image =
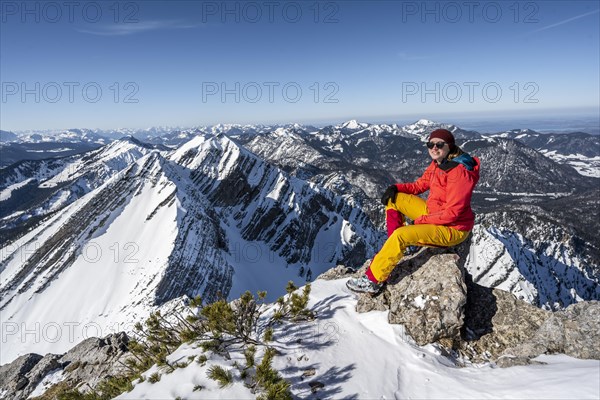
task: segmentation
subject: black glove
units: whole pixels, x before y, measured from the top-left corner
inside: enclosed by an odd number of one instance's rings
[[[381,201],[384,206],[387,206],[389,200],[391,199],[394,204],[396,197],[396,196],[398,192],[396,185],[390,185],[385,191],[381,199]]]

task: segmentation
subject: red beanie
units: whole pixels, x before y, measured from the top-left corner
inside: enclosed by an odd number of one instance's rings
[[[455,139],[451,132],[445,129],[438,129],[431,132],[429,139],[430,140],[434,138],[438,138],[443,140],[450,145],[451,148],[455,143]]]

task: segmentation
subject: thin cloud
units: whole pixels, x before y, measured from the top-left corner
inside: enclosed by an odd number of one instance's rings
[[[178,20],[164,20],[162,21],[156,20],[154,21],[146,21],[134,23],[124,23],[99,26],[95,29],[77,29],[79,32],[88,34],[104,36],[118,36],[129,35],[159,30],[170,29],[190,29],[204,26],[201,24],[191,24]]]
[[[597,9],[592,11],[576,16],[558,22],[538,29],[531,32],[531,33],[535,33],[549,29],[562,25],[566,24],[578,19],[591,15],[598,13],[600,9]]]

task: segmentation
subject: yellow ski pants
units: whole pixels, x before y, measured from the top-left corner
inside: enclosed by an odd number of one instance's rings
[[[367,276],[373,281],[382,282],[386,280],[401,259],[406,248],[411,245],[445,247],[457,245],[467,238],[471,231],[461,231],[447,226],[428,224],[420,224],[418,225],[402,225],[389,234],[388,238],[381,249],[374,258],[367,272]],[[389,201],[386,210],[386,219],[393,215],[393,210],[414,220],[429,212],[425,201],[417,196],[403,193],[397,193],[395,202]]]

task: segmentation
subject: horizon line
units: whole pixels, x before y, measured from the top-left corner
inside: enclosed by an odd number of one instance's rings
[[[256,123],[228,123],[222,122],[214,124],[199,124],[186,126],[164,125],[155,125],[143,128],[120,127],[116,128],[86,128],[82,127],[35,129],[11,130],[0,129],[0,131],[16,134],[33,134],[37,133],[56,134],[67,131],[78,130],[88,130],[94,132],[113,132],[121,130],[133,131],[133,133],[155,129],[162,129],[172,131],[177,130],[181,131],[215,127],[220,125],[237,127],[252,126],[258,126],[272,128],[276,128],[293,125],[318,128],[319,129],[330,126],[341,126],[353,120],[360,124],[375,125],[397,125],[401,127],[418,123],[420,121],[427,121],[434,124],[455,126],[460,129],[466,129],[458,125],[468,125],[472,124],[481,125],[487,124],[492,125],[497,124],[501,121],[506,121],[506,117],[498,116],[496,121],[488,117],[479,117],[455,118],[456,122],[447,122],[440,118],[422,117],[417,119],[411,118],[405,118],[378,116],[372,117],[341,119],[336,122],[331,121],[319,123],[312,122]],[[547,120],[565,119],[565,116],[555,116],[537,117],[521,116],[512,118],[513,123],[529,121],[536,122],[551,122]],[[551,131],[551,128],[541,128],[517,126],[512,128],[502,129],[498,132],[516,129],[532,129],[541,133]],[[576,132],[577,128],[556,127],[552,130],[556,132],[569,130]],[[594,135],[600,134],[600,118],[596,126],[591,127],[595,133],[588,133]],[[589,115],[584,118],[599,118],[595,115]],[[390,119],[396,119],[393,123]],[[578,114],[578,118],[583,117]],[[124,133],[125,137],[129,133]]]
[[[132,126],[100,127],[70,126],[42,128],[10,129],[3,128],[0,122],[0,130],[8,132],[33,132],[66,131],[76,129],[82,129],[96,131],[133,130],[137,131],[158,128],[181,129],[191,129],[205,127],[213,127],[219,125],[235,125],[239,126],[252,125],[259,126],[309,125],[320,127],[342,124],[349,121],[355,120],[361,123],[378,124],[405,124],[410,121],[415,122],[422,120],[427,120],[444,124],[448,120],[476,122],[490,122],[498,120],[518,121],[547,119],[552,120],[568,118],[591,118],[598,122],[597,127],[600,128],[600,109],[596,107],[580,107],[566,108],[551,108],[533,111],[529,110],[500,110],[492,114],[488,111],[474,111],[469,113],[445,112],[397,114],[362,115],[346,116],[336,116],[310,119],[301,117],[294,121],[264,122],[249,121],[237,122],[229,122],[178,124],[170,124],[166,123],[141,126]]]

